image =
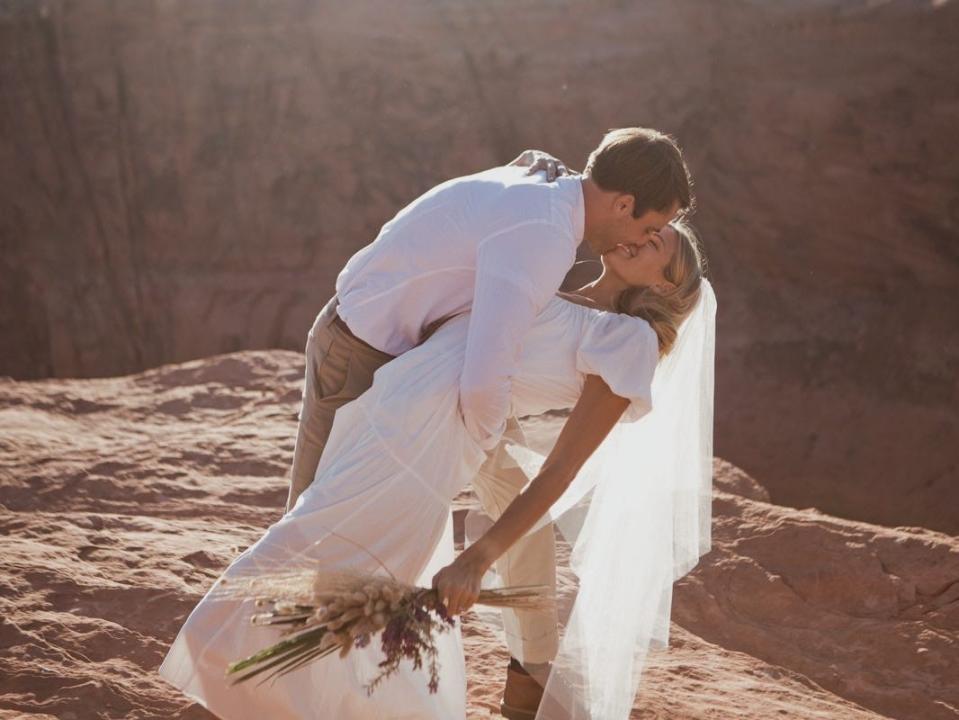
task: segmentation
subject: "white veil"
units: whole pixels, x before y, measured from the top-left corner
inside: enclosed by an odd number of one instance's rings
[[[576,578],[560,587],[561,606],[569,609],[568,617],[560,616],[560,646],[546,682],[537,720],[613,720],[629,718],[649,649],[667,646],[673,582],[691,570],[711,546],[713,403],[716,299],[711,286],[704,278],[699,301],[680,328],[674,348],[657,366],[652,386],[652,410],[637,421],[618,423],[563,495],[529,533],[553,521],[571,547],[569,567]],[[532,477],[544,458],[526,448],[512,446],[509,451]],[[542,667],[525,665],[543,683]]]

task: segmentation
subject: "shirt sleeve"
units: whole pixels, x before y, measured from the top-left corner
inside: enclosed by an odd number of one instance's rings
[[[628,422],[636,421],[652,409],[652,381],[659,358],[658,338],[650,325],[642,319],[620,314],[604,312],[596,315],[589,324],[577,353],[577,368],[581,373],[599,375],[615,394],[631,401],[622,419]]]
[[[460,407],[467,430],[480,446],[488,451],[496,445],[504,430],[507,417],[511,414],[511,382],[524,338],[536,316],[556,292],[575,258],[571,246],[562,239],[569,232],[550,222],[536,220],[517,223],[484,239],[478,246],[474,295],[467,336],[464,364],[460,382]]]

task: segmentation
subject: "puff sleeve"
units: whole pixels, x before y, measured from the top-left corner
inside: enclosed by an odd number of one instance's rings
[[[576,358],[577,370],[585,374],[593,374],[602,377],[614,393],[631,401],[621,420],[629,422],[636,421],[652,409],[652,381],[659,358],[658,340],[654,330],[645,320],[621,314],[605,312],[591,318],[585,330]]]

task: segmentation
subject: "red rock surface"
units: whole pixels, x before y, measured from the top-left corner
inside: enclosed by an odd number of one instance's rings
[[[607,127],[644,123],[675,133],[685,146],[697,183],[702,228],[720,301],[717,450],[763,482],[776,502],[888,525],[910,524],[959,533],[957,438],[959,157],[959,3],[948,0],[826,0],[791,2],[683,0],[484,3],[368,0],[346,3],[160,0],[126,2],[39,0],[0,3],[0,268],[0,373],[18,377],[110,376],[247,347],[301,349],[312,318],[329,295],[337,269],[399,208],[437,181],[506,161],[527,146],[545,147],[578,167]]]
[[[228,562],[280,516],[285,499],[302,373],[299,354],[272,350],[224,355],[111,379],[0,382],[0,554],[0,718],[210,718],[209,713],[182,697],[154,673],[184,618]],[[887,528],[769,504],[767,490],[735,466],[716,459],[714,549],[676,588],[670,651],[653,657],[633,717],[678,720],[798,718],[939,720],[959,716],[959,539],[916,527]],[[466,621],[471,718],[494,717],[504,674],[506,650],[485,625]],[[530,422],[532,440],[543,444],[562,418]]]

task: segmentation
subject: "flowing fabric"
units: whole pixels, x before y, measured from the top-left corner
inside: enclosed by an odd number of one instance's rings
[[[547,678],[537,720],[624,720],[629,717],[649,649],[667,644],[673,581],[689,571],[710,548],[713,375],[716,302],[710,286],[705,282],[700,301],[681,328],[674,350],[656,365],[655,336],[647,323],[636,318],[595,311],[558,298],[549,303],[529,331],[512,385],[513,413],[522,417],[575,405],[587,372],[601,375],[617,393],[632,400],[629,410],[537,528],[554,521],[571,546],[568,564],[575,582],[563,584],[564,615],[558,652]],[[468,315],[443,325],[430,340],[377,370],[371,390],[339,410],[315,480],[290,511],[232,563],[217,583],[236,575],[305,563],[389,573],[402,580],[427,585],[433,573],[452,560],[451,501],[471,480],[486,456],[467,433],[458,412],[458,381],[463,362]],[[260,718],[415,718],[447,720],[466,717],[465,670],[460,631],[439,636],[440,693],[428,694],[426,674],[407,665],[369,698],[363,690],[378,662],[378,640],[344,660],[331,655],[266,685],[227,686],[225,666],[276,640],[271,629],[248,625],[253,603],[216,600],[212,589],[190,614],[159,670],[162,676],[221,717],[236,720]],[[535,469],[537,457],[517,447],[515,456]]]
[[[632,422],[619,422],[554,506],[528,533],[553,522],[571,547],[569,566],[576,580],[562,592],[562,605],[570,610],[561,633],[559,651],[546,678],[543,666],[524,663],[529,671],[546,685],[537,720],[620,720],[630,715],[649,650],[668,646],[672,583],[690,571],[711,547],[713,404],[716,300],[711,285],[704,279],[700,299],[680,329],[674,349],[658,364],[652,386],[653,411]],[[509,451],[532,478],[544,457],[518,444]]]
[[[458,410],[459,388],[467,335],[468,314],[442,325],[429,340],[378,369],[371,389],[339,410],[313,482],[291,510],[227,568],[217,583],[263,571],[312,567],[388,572],[399,580],[428,586],[434,573],[453,560],[450,509],[454,498],[474,477],[487,456],[466,430]],[[379,639],[341,659],[334,654],[267,683],[229,686],[224,676],[228,662],[245,657],[279,639],[272,628],[250,626],[253,602],[218,599],[215,586],[190,613],[159,670],[163,677],[221,717],[230,720],[259,720],[263,718],[335,718],[339,720],[420,719],[457,720],[466,715],[465,663],[459,629],[437,637],[440,668],[439,693],[429,694],[425,669],[416,670],[408,662],[368,698],[362,686],[371,679],[381,658]],[[655,335],[647,323],[636,318],[600,312],[555,297],[537,317],[525,341],[513,380],[511,401],[515,415],[530,415],[573,406],[581,393],[586,371],[598,373],[633,403],[636,416],[648,411],[656,356]]]

